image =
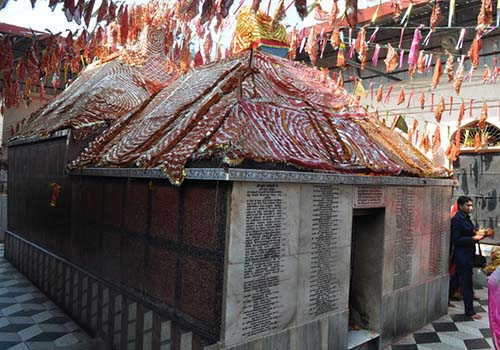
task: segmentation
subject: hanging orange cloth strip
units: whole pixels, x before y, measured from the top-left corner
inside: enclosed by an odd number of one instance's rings
[[[460,105],[460,110],[458,118],[458,127],[460,128],[463,118],[465,114],[465,103],[462,99],[461,107]]]
[[[414,90],[411,90],[410,93],[408,100],[407,107],[407,109],[410,108],[411,100],[414,94]]]
[[[386,96],[384,102],[386,105],[389,101],[390,97],[390,95],[393,89],[393,85],[392,84],[389,88]]]
[[[424,110],[425,106],[425,94],[426,93],[422,92],[420,97],[419,98],[420,106],[421,110]]]

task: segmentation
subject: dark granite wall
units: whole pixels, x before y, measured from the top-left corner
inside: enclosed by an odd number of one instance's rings
[[[453,166],[455,176],[458,182],[458,187],[454,188],[453,197],[454,202],[460,196],[464,195],[472,197],[474,201],[475,207],[473,218],[477,225],[494,228],[497,233],[495,239],[485,239],[484,243],[500,243],[500,153],[484,153],[482,154],[461,154],[458,160],[454,162]]]
[[[192,318],[196,320],[197,327],[216,337],[220,326],[224,250],[226,183],[186,181],[181,188],[172,186],[165,180],[92,177],[74,177],[71,240],[73,244],[70,256],[96,274],[139,293],[143,293],[157,301],[159,306],[187,320]]]
[[[8,188],[9,195],[8,212],[8,230],[18,232],[25,238],[35,240],[48,249],[57,253],[61,252],[62,246],[66,245],[70,224],[69,220],[71,203],[70,180],[64,173],[64,168],[66,156],[66,138],[58,138],[46,142],[42,142],[13,147],[9,147],[9,165]],[[52,189],[50,185],[54,183],[61,186],[60,193],[55,206],[51,206]]]
[[[194,335],[193,342],[200,345],[213,343],[219,339],[221,320],[227,196],[229,183],[210,181],[185,181],[181,187],[174,187],[165,179],[141,179],[75,176],[67,176],[64,171],[67,154],[72,154],[66,145],[66,137],[49,141],[16,146],[9,149],[9,223],[9,231],[59,257],[104,283],[111,293],[119,294],[149,308],[164,319],[171,321],[172,333],[176,328],[192,331]],[[51,189],[48,185],[56,181],[62,188],[56,206],[50,207]],[[23,264],[22,272],[28,272],[35,283],[39,278],[37,271]],[[31,245],[21,244],[15,247],[26,249]],[[34,256],[29,263],[35,263],[38,258]],[[32,251],[36,255],[36,248],[28,248]],[[7,250],[16,248],[7,246]]]

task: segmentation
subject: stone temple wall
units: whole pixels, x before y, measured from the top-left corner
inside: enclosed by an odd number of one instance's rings
[[[379,347],[385,346],[393,338],[413,331],[447,312],[449,229],[449,201],[451,197],[451,187],[427,186],[361,186],[328,184],[254,183],[235,182],[232,189],[227,236],[226,268],[222,336],[221,343],[213,348],[250,349],[318,349],[324,347],[335,349],[347,349],[349,323],[350,303],[365,303],[366,317],[371,317],[370,329],[380,334]],[[356,219],[356,228],[353,228],[353,216],[375,214],[373,230],[364,218]],[[353,240],[355,230],[358,237]]]
[[[70,148],[65,135],[41,142],[13,145],[9,159],[9,217],[6,238],[6,257],[90,333],[104,339],[109,348],[174,349],[316,349],[321,348],[346,349],[349,339],[349,319],[357,317],[376,334],[379,348],[394,338],[411,332],[445,313],[448,287],[447,262],[449,242],[449,204],[451,200],[451,181],[400,177],[355,176],[327,173],[209,168],[188,169],[188,179],[179,187],[171,186],[160,169],[88,169],[90,173],[66,173],[65,166],[78,145]]]
[[[500,153],[488,153],[476,154],[461,154],[459,158],[453,165],[455,176],[458,182],[458,186],[454,189],[453,196],[454,201],[460,196],[468,196],[472,198],[475,206],[473,214],[473,220],[479,226],[492,228],[498,233],[500,230],[500,181],[498,181],[500,174]],[[500,244],[500,233],[493,238],[487,238],[482,242],[486,243]]]

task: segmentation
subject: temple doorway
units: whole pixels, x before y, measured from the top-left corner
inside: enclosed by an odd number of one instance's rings
[[[349,302],[349,320],[348,349],[379,349],[379,336],[381,325],[380,317],[382,293],[382,278],[384,239],[384,226],[385,208],[376,208],[374,209],[354,209],[353,214],[350,277]]]

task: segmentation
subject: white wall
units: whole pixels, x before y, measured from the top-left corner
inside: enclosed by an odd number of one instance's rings
[[[5,146],[11,136],[10,133],[10,126],[15,127],[17,123],[49,102],[52,98],[51,96],[47,96],[42,101],[38,94],[31,94],[32,101],[28,107],[23,100],[20,100],[19,107],[6,109],[5,108],[4,115],[0,115],[0,141],[2,149],[2,155],[1,159],[7,159],[7,151]]]

